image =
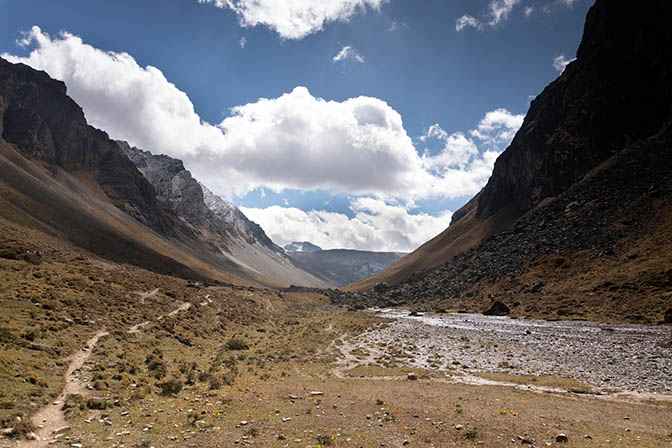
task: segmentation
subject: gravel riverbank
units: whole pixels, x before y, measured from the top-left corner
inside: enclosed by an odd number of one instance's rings
[[[391,319],[388,326],[364,333],[349,342],[380,362],[400,362],[411,366],[437,370],[458,370],[466,373],[487,372],[532,375],[549,375],[575,379],[586,383],[603,392],[652,392],[670,394],[672,390],[672,328],[668,326],[618,325],[578,321],[554,321],[511,319],[507,317],[491,317],[473,314],[458,314],[411,316],[405,311],[383,309],[369,311],[377,316]]]

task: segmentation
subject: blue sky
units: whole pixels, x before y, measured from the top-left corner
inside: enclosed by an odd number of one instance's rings
[[[291,1],[292,22],[273,1],[230,0],[226,2],[187,0],[138,1],[36,0],[0,0],[0,51],[15,62],[21,60],[64,81],[92,124],[145,149],[181,158],[194,175],[218,193],[229,196],[279,244],[296,239],[312,240],[321,246],[384,250],[411,250],[446,227],[451,213],[482,187],[497,154],[507,146],[532,98],[560,74],[562,64],[575,56],[590,0],[335,0]],[[130,61],[118,56],[127,52]],[[317,25],[305,17],[318,18]]]

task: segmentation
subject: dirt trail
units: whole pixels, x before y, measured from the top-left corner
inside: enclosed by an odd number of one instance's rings
[[[31,419],[34,425],[38,428],[36,440],[18,441],[15,446],[22,448],[44,448],[54,441],[60,429],[68,426],[62,408],[65,397],[70,394],[85,394],[87,381],[82,375],[82,368],[92,353],[100,338],[110,334],[106,331],[101,330],[88,340],[84,347],[69,357],[70,361],[65,376],[65,386],[58,398],[38,411]],[[191,303],[185,302],[166,315],[173,316],[182,311],[186,311],[191,307]],[[151,322],[147,321],[132,326],[126,331],[132,334],[139,333],[142,328]],[[142,300],[157,293],[158,288],[148,293],[141,293]],[[156,320],[163,319],[163,315]]]
[[[137,295],[138,293],[140,304],[144,304],[145,300],[151,297],[154,297],[160,290],[160,288],[155,288],[155,289],[149,292],[136,292]]]
[[[71,355],[70,360],[65,376],[65,386],[58,398],[38,411],[31,419],[34,425],[39,428],[37,435],[37,440],[31,441],[19,441],[17,446],[28,448],[38,448],[47,446],[53,439],[59,429],[67,426],[64,414],[61,408],[65,397],[69,394],[76,394],[84,392],[86,388],[86,381],[82,376],[81,368],[90,356],[99,339],[107,335],[108,332],[101,330],[88,340],[85,346],[80,350]]]

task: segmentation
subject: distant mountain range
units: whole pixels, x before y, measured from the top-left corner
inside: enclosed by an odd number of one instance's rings
[[[310,243],[292,243],[284,247],[296,247],[303,250],[287,252],[288,256],[294,261],[296,265],[315,276],[340,287],[364,279],[381,271],[402,258],[407,253],[362,251],[342,249],[322,250],[318,247]]]
[[[295,242],[289,243],[284,246],[285,251],[292,252],[314,252],[321,251],[321,248],[309,242]]]

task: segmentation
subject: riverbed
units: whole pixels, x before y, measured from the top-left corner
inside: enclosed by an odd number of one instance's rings
[[[462,374],[471,374],[479,372],[495,372],[519,375],[551,376],[575,379],[594,387],[596,391],[608,393],[627,392],[670,394],[672,390],[672,328],[668,326],[620,325],[581,321],[555,321],[516,319],[469,314],[453,314],[412,316],[405,310],[375,309],[368,312],[388,320],[390,324],[362,334],[349,341],[349,345],[358,348],[367,355],[368,360],[380,363],[398,363],[419,368]]]

